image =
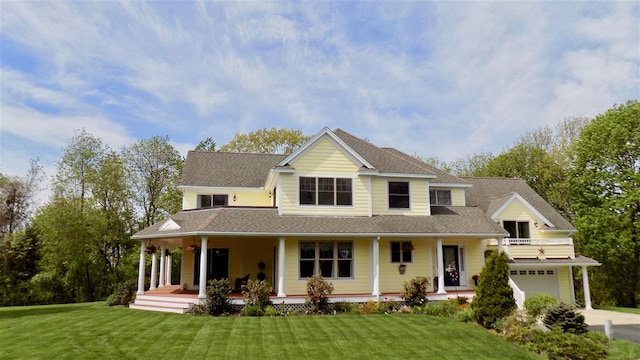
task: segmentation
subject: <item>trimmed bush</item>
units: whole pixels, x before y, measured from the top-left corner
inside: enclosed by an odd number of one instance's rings
[[[214,279],[208,282],[207,291],[207,297],[204,306],[207,313],[211,315],[219,315],[227,313],[231,311],[231,305],[229,299],[229,294],[233,291],[227,278],[218,280]]]
[[[137,280],[133,279],[121,282],[117,285],[113,293],[108,297],[106,301],[109,306],[123,305],[127,305],[135,300],[135,297],[137,289]]]
[[[383,314],[385,313],[389,314],[390,313],[398,312],[399,309],[401,305],[400,303],[394,300],[386,300],[384,301],[379,303],[379,313]]]
[[[604,335],[580,335],[569,333],[565,333],[556,328],[548,332],[543,332],[538,330],[534,331],[534,335],[532,340],[524,345],[527,350],[546,355],[550,359],[568,359],[595,360],[606,359],[608,351],[608,341]]]
[[[445,317],[452,317],[456,314],[457,310],[457,299],[451,299],[446,301],[433,301],[426,304],[422,308],[422,313],[426,315]]]
[[[332,304],[331,309],[337,313],[347,313],[350,311],[351,307],[351,303],[347,301],[339,301]]]
[[[246,316],[261,316],[265,314],[264,310],[259,306],[257,305],[245,305],[243,309],[241,311],[241,315]]]
[[[502,323],[502,331],[505,337],[508,341],[523,345],[533,340],[535,331],[539,331],[534,326],[535,320],[531,317],[529,317],[519,311],[514,311],[511,315],[504,319]]]
[[[270,306],[266,306],[264,310],[264,316],[271,317],[281,316],[283,314],[277,310],[272,306],[268,305]]]
[[[307,297],[304,304],[313,312],[325,312],[329,310],[328,301],[328,295],[330,295],[334,289],[332,284],[325,280],[322,276],[317,274],[309,278],[307,282]]]
[[[500,319],[510,315],[512,311],[517,307],[513,296],[513,292],[508,282],[509,278],[509,273],[508,260],[505,253],[492,252],[487,260],[485,266],[480,274],[479,281],[475,296],[471,304],[476,321],[486,328],[493,328],[495,323]]]
[[[460,310],[456,313],[454,317],[457,321],[464,322],[472,322],[474,321],[474,317],[473,310],[470,308],[465,308]]]
[[[547,294],[533,294],[526,297],[524,304],[527,314],[535,318],[539,316],[543,315],[547,308],[558,304],[561,301]]]
[[[403,288],[401,295],[405,302],[408,306],[421,306],[427,302],[426,293],[427,295],[427,290],[430,284],[428,279],[422,276],[418,276],[404,283]]]
[[[585,320],[583,315],[576,312],[574,306],[561,302],[553,306],[548,307],[544,314],[543,323],[550,328],[557,328],[566,333],[582,334],[587,332],[587,326],[584,321]]]
[[[361,309],[362,313],[367,314],[378,314],[379,310],[379,306],[378,302],[371,300],[370,300],[365,303],[361,305]]]
[[[242,292],[244,299],[246,305],[254,306],[258,306],[263,311],[267,306],[272,304],[270,298],[270,294],[273,289],[265,280],[259,281],[248,280],[247,284],[242,287]]]

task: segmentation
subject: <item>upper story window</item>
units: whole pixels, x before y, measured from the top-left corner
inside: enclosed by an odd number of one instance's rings
[[[388,200],[390,209],[407,209],[410,207],[409,182],[398,182],[388,181]]]
[[[526,239],[530,238],[529,221],[503,221],[503,225],[504,229],[508,231],[510,235],[509,236],[510,238],[519,239]]]
[[[451,190],[429,190],[431,205],[440,205],[438,206],[452,205]]]
[[[401,242],[393,241],[389,244],[391,244],[391,263],[412,263],[412,254],[413,246],[411,241],[405,241]]]
[[[304,205],[351,206],[353,203],[353,196],[352,179],[348,178],[299,177],[299,204]]]
[[[198,195],[199,208],[206,208],[218,206],[228,206],[228,195]]]

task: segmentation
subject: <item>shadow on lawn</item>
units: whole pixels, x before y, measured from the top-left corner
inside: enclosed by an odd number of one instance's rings
[[[23,308],[19,307],[12,307],[3,309],[0,312],[0,320],[5,319],[12,319],[30,316],[38,316],[63,313],[68,313],[86,310],[91,306],[87,305],[64,306],[54,305],[48,305],[50,306],[34,307],[27,307]]]

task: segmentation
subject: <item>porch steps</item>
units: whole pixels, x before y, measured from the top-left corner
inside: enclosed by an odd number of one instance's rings
[[[194,304],[196,300],[192,298],[171,297],[147,295],[138,295],[134,303],[129,305],[129,308],[133,309],[151,311],[166,312],[182,314],[187,313]]]

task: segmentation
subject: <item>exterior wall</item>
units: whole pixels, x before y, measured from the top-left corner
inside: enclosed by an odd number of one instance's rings
[[[269,197],[268,192],[261,189],[252,189],[248,188],[237,191],[227,188],[204,188],[198,191],[192,190],[185,190],[183,193],[183,210],[194,209],[198,207],[198,195],[208,195],[212,194],[221,195],[228,195],[228,206],[273,206],[273,199]],[[236,200],[232,200],[235,194]]]
[[[273,280],[274,271],[274,249],[277,243],[276,239],[248,239],[226,238],[209,238],[208,243],[208,248],[225,248],[229,249],[229,278],[232,286],[235,286],[235,279],[250,274],[250,279],[257,280],[257,275],[259,272],[258,264],[261,260],[266,265],[263,271],[266,276],[266,281],[275,288]],[[198,285],[198,281],[193,279],[194,273],[194,265],[196,252],[189,251],[187,248],[189,244],[200,245],[200,240],[185,240],[183,244],[182,253],[181,280],[183,285],[185,282],[190,290]]]
[[[372,178],[372,211],[373,215],[430,215],[430,210],[428,204],[427,180],[423,179],[382,178]],[[388,181],[408,181],[410,190],[410,209],[389,209],[388,204]]]
[[[572,276],[572,274],[569,267],[560,267],[558,270],[559,274],[560,290],[560,299],[564,302],[569,304],[572,303],[571,288],[570,276]]]
[[[534,224],[537,221],[533,215],[518,201],[513,201],[496,217],[496,221],[501,220],[499,221],[506,220],[529,221],[529,225],[530,235],[531,238],[538,238],[542,237],[542,233],[539,231],[539,227],[535,227]]]
[[[465,188],[453,188],[451,189],[452,201],[452,206],[466,206],[465,192]]]
[[[380,291],[384,293],[398,293],[402,291],[404,282],[409,280],[417,276],[424,276],[430,279],[430,283],[434,283],[431,277],[430,268],[432,264],[429,246],[429,239],[415,239],[409,238],[399,239],[381,238],[379,246]],[[391,241],[411,241],[414,248],[412,255],[412,263],[407,262],[401,263],[406,265],[405,274],[399,274],[399,263],[391,263]]]
[[[307,241],[322,240],[341,241],[353,241],[354,245],[353,272],[354,277],[351,279],[326,279],[334,285],[333,294],[369,294],[372,292],[371,263],[371,239],[366,238],[354,239],[308,239],[286,238],[285,243],[285,292],[287,296],[298,295],[306,295],[306,287],[307,279],[299,279],[299,250],[298,245],[300,240]]]
[[[329,140],[323,139],[299,158],[292,165],[295,169],[295,174],[280,174],[282,187],[280,193],[282,202],[280,206],[282,214],[311,215],[326,215],[369,216],[369,200],[368,177],[358,177],[359,166],[356,164]],[[319,177],[343,177],[352,178],[353,192],[353,206],[329,206],[299,205],[298,194],[300,176]]]

